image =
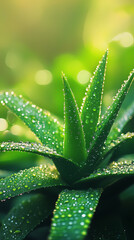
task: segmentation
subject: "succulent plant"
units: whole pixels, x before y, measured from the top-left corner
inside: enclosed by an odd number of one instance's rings
[[[64,74],[62,75],[64,86],[64,126],[54,117],[49,112],[45,111],[26,100],[21,96],[17,96],[12,92],[4,92],[0,93],[0,101],[19,117],[32,131],[39,139],[41,143],[25,142],[4,142],[0,143],[0,152],[15,151],[29,152],[41,155],[52,160],[53,164],[46,162],[44,157],[44,164],[27,169],[21,170],[18,172],[0,179],[0,200],[4,201],[13,197],[24,194],[24,196],[18,197],[13,206],[2,220],[0,230],[0,240],[16,240],[26,239],[27,235],[37,226],[48,218],[53,213],[52,221],[48,238],[54,240],[59,239],[66,240],[85,239],[88,234],[91,222],[103,191],[105,192],[108,187],[127,177],[134,176],[134,159],[124,160],[120,159],[120,155],[113,161],[112,157],[116,148],[121,146],[124,142],[134,137],[134,133],[123,133],[124,128],[134,114],[134,103],[132,103],[128,109],[117,117],[120,108],[134,77],[134,72],[131,72],[128,78],[123,84],[114,99],[113,102],[103,115],[101,113],[106,64],[108,51],[106,51],[95,72],[86,91],[80,111],[78,107],[72,91]],[[104,234],[105,229],[101,228],[101,233],[93,228],[92,239],[117,239]],[[120,227],[119,233],[122,239],[125,239]],[[114,234],[112,229],[108,234]],[[26,197],[24,193],[29,193]]]

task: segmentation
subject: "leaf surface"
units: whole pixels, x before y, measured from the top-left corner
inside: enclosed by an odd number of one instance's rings
[[[83,174],[87,175],[88,174],[99,167],[99,164],[103,164],[100,161],[101,158],[100,157],[102,154],[102,149],[105,143],[107,137],[112,126],[120,108],[123,101],[126,95],[134,77],[134,72],[132,72],[129,76],[127,81],[125,81],[121,88],[118,92],[114,99],[112,104],[108,109],[102,118],[97,130],[96,134],[95,134],[93,142],[89,150],[89,151],[86,164],[85,165],[83,168]]]
[[[51,230],[49,239],[52,240],[58,240],[62,239],[67,240],[77,239],[81,240],[84,239],[87,233],[88,228],[90,224],[96,208],[98,204],[101,193],[101,189],[90,189],[85,191],[71,190],[63,190],[59,197],[56,204],[56,208],[54,212],[54,216],[52,222]]]
[[[3,179],[0,179],[0,200],[2,200],[19,195],[24,193],[27,192],[41,188],[45,188],[55,186],[66,186],[66,184],[62,181],[56,168],[52,165],[41,165],[39,166],[30,168],[30,169],[21,170],[21,171],[17,173],[7,177]]]
[[[121,113],[113,125],[113,126],[108,136],[106,143],[106,145],[109,145],[111,142],[112,141],[116,139],[122,132],[127,123],[134,117],[134,102],[132,102],[132,104],[126,109]]]
[[[0,143],[0,152],[13,151],[28,152],[33,153],[44,156],[45,157],[52,158],[50,159],[55,158],[62,158],[64,161],[64,158],[60,155],[56,154],[58,153],[52,149],[49,148],[44,146],[44,145],[38,143],[34,143],[26,142],[27,143],[21,142],[4,142]]]
[[[103,89],[105,74],[106,64],[108,51],[106,51],[106,52],[95,71],[93,78],[91,78],[90,83],[88,87],[86,92],[85,97],[83,100],[83,103],[81,109],[81,117],[83,125],[84,135],[85,133],[86,147],[88,151],[91,141],[92,143],[94,133],[96,130],[97,125],[101,111],[101,105],[102,101],[101,101],[103,93]]]
[[[63,152],[65,157],[72,160],[72,161],[78,163],[80,166],[81,164],[81,163],[85,161],[86,156],[86,152],[84,135],[81,121],[76,102],[72,92],[65,76],[63,74],[64,90],[64,95],[65,103],[64,108],[65,128],[64,146],[64,150]]]
[[[0,239],[5,240],[12,240],[10,239],[17,240],[22,240],[39,224],[52,212],[53,205],[52,202],[53,204],[52,198],[50,201],[50,198],[40,194],[35,194],[30,196],[25,199],[22,198],[19,202],[19,203],[14,206],[9,212],[3,220],[2,225],[0,229]]]
[[[81,170],[79,166],[77,164],[70,160],[63,158],[65,159],[60,158],[56,158],[54,159],[53,160],[53,161],[63,180],[67,183],[71,185],[77,180],[81,178]]]
[[[101,164],[99,166],[100,170],[101,168],[105,168],[108,165],[111,160],[113,154],[116,149],[121,148],[121,146],[125,143],[129,142],[130,144],[131,139],[133,142],[134,137],[134,133],[129,133],[129,132],[125,134],[122,133],[115,141],[113,141],[109,142],[109,145],[106,144],[102,151],[102,156],[100,160]],[[120,157],[120,154],[118,154],[117,153],[116,158]]]
[[[44,146],[40,144],[34,143],[25,143],[21,142],[17,143],[11,142],[4,142],[0,144],[0,152],[11,151],[15,151],[28,152],[37,154],[42,155],[45,157],[49,157],[53,161],[57,168],[60,174],[65,181],[69,183],[72,183],[80,178],[80,170],[79,166],[70,160],[68,159],[66,159],[62,156],[57,154],[55,150],[54,152],[53,149],[49,149],[49,148]]]
[[[120,138],[119,136],[115,141],[113,141],[110,143],[109,144],[105,149],[104,154],[105,155],[110,152],[117,148],[117,147],[121,147],[119,146],[121,145],[125,142],[130,139],[133,139],[134,137],[134,133],[131,133],[129,132],[125,134],[121,134]]]
[[[4,93],[0,93],[0,100],[3,105],[5,105],[12,111],[29,127],[45,146],[52,148],[58,152],[56,153],[62,153],[63,147],[63,129],[62,127],[56,119],[51,116],[49,112],[45,111],[22,98],[22,96],[16,96],[13,92],[9,93],[8,92]]]
[[[76,187],[78,184],[79,188],[81,186],[85,186],[87,183],[87,186],[91,186],[93,185],[97,187],[106,187],[121,179],[125,177],[134,176],[134,160],[122,159],[121,159],[117,162],[112,162],[108,167],[101,170],[102,169],[99,169],[91,174],[89,177],[84,178],[80,180],[76,183]]]

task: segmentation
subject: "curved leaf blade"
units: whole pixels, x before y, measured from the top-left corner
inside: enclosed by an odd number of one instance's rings
[[[125,177],[134,176],[134,160],[130,160],[126,159],[125,160],[121,159],[117,162],[112,162],[108,167],[103,169],[99,169],[91,174],[90,173],[89,177],[84,178],[76,182],[76,187],[78,184],[79,188],[81,186],[85,186],[86,183],[89,186],[93,186],[91,185],[98,187],[106,187],[121,179]]]
[[[58,240],[62,239],[66,240],[73,239],[77,239],[81,240],[84,239],[87,233],[88,228],[90,224],[101,195],[101,190],[99,189],[90,189],[85,191],[71,190],[63,190],[59,197],[56,204],[56,208],[54,212],[54,216],[52,222],[51,230],[49,240]]]
[[[84,135],[82,127],[81,119],[80,118],[77,105],[73,94],[67,81],[66,77],[63,74],[64,90],[64,94],[65,104],[64,109],[65,125],[64,148],[63,153],[66,158],[70,159],[80,165],[81,165],[81,163],[85,161],[86,157],[86,152]]]
[[[134,76],[134,72],[132,72],[129,76],[127,81],[125,81],[121,88],[118,92],[114,99],[112,104],[102,118],[97,130],[96,134],[95,134],[93,142],[89,150],[89,151],[86,164],[85,165],[83,168],[83,174],[87,175],[88,174],[99,167],[99,164],[101,164],[100,160],[101,158],[100,157],[103,151],[102,150],[103,147],[105,143],[107,137],[112,126],[120,108],[122,103],[124,99],[133,80]]]
[[[5,240],[12,240],[10,239],[17,240],[22,240],[38,225],[49,216],[49,215],[52,211],[53,207],[53,202],[50,198],[40,194],[36,194],[30,196],[25,199],[22,198],[20,202],[13,207],[2,221],[2,225],[0,229],[0,239]]]
[[[85,134],[86,145],[87,151],[93,139],[94,132],[96,131],[97,123],[98,123],[101,111],[102,98],[103,92],[104,83],[106,66],[108,51],[106,51],[106,52],[95,71],[93,78],[91,78],[90,83],[87,89],[85,97],[83,100],[83,103],[81,109],[81,117],[83,125],[84,134]]]
[[[52,158],[50,159],[55,158],[62,158],[64,161],[64,158],[60,155],[56,154],[58,153],[52,149],[49,148],[39,143],[21,142],[4,142],[0,143],[0,152],[12,151],[16,151],[25,152],[33,153],[44,156],[45,157]]]
[[[56,151],[54,151],[51,149],[40,144],[34,143],[25,143],[21,142],[17,143],[13,142],[4,142],[0,144],[0,152],[11,151],[17,151],[33,153],[37,154],[42,155],[49,158],[53,161],[61,176],[67,183],[71,184],[75,181],[79,179],[81,175],[79,166],[70,160],[68,159],[66,159],[62,156],[57,154]]]
[[[106,143],[106,145],[109,145],[111,142],[112,141],[116,139],[122,132],[122,131],[127,123],[134,117],[134,101],[130,106],[121,113],[113,125],[113,126],[108,136]]]
[[[56,119],[51,116],[49,112],[45,111],[22,98],[22,96],[16,96],[13,92],[9,93],[7,92],[5,93],[0,93],[0,100],[3,105],[5,105],[19,117],[34,133],[44,145],[55,150],[59,153],[62,153],[63,147],[63,129],[62,127]]]
[[[114,150],[125,142],[130,139],[133,139],[134,137],[134,133],[129,133],[129,132],[125,134],[121,134],[121,136],[116,139],[116,140],[111,142],[105,149],[107,149],[104,151],[104,155],[106,155],[110,152]]]
[[[134,133],[129,133],[129,132],[125,134],[121,134],[121,136],[116,139],[117,140],[110,142],[112,143],[108,143],[110,144],[105,146],[107,147],[104,147],[101,159],[100,161],[101,163],[99,166],[99,168],[105,168],[108,164],[110,161],[114,151],[118,148],[120,148],[124,143],[128,143],[126,142],[132,140],[133,142],[134,134]],[[119,157],[117,156],[116,156],[117,158]],[[120,155],[119,156],[120,158]]]
[[[33,167],[28,169],[22,170],[19,172],[0,180],[0,200],[4,200],[27,192],[41,188],[45,188],[55,186],[66,186],[66,184],[62,181],[56,168],[54,167],[56,166],[43,165],[39,165],[41,166]]]

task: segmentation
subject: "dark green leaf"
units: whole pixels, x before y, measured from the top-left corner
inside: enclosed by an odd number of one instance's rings
[[[111,141],[115,140],[122,132],[122,131],[127,123],[134,117],[134,101],[128,108],[123,111],[122,112],[117,119],[113,125],[113,126],[108,136],[106,143],[106,145],[110,145],[108,144],[111,143]]]
[[[86,185],[91,186],[93,185],[97,187],[106,187],[121,179],[122,178],[132,176],[134,176],[134,160],[122,159],[121,159],[117,162],[112,162],[108,167],[103,169],[99,169],[93,173],[88,177],[82,179],[78,181],[77,180],[76,186],[84,186]]]
[[[54,163],[62,178],[63,180],[64,178],[65,182],[69,183],[71,185],[77,180],[81,178],[81,170],[79,166],[75,163],[70,160],[63,158],[65,159],[59,158],[54,158],[52,159]]]
[[[133,139],[134,137],[134,133],[129,133],[129,132],[125,134],[121,134],[120,138],[119,136],[115,141],[111,141],[113,142],[109,143],[108,147],[107,145],[104,152],[104,156],[105,155],[112,151],[116,148],[123,144],[125,142],[130,139]]]
[[[4,142],[0,144],[0,152],[11,151],[16,151],[29,152],[45,156],[51,158],[54,163],[56,166],[60,174],[65,181],[69,183],[72,183],[80,178],[80,170],[78,165],[74,163],[70,160],[66,159],[62,156],[57,154],[56,151],[54,151],[51,149],[40,144],[34,143],[27,143],[19,142],[21,143],[8,142]]]
[[[21,96],[16,96],[13,92],[9,93],[8,92],[4,93],[0,93],[0,100],[3,105],[5,105],[11,110],[31,129],[44,145],[57,151],[57,153],[62,153],[63,149],[63,130],[62,126],[58,123],[56,119],[51,116],[49,112],[45,111],[42,111],[42,109],[37,107],[28,101],[24,100]]]
[[[12,240],[10,239],[17,240],[22,240],[39,224],[52,212],[53,204],[52,205],[53,201],[50,198],[40,194],[35,194],[37,195],[32,195],[28,197],[25,199],[22,198],[22,200],[12,208],[4,219],[3,218],[2,226],[0,229],[0,239],[3,240]]]
[[[77,239],[81,240],[84,239],[87,233],[88,228],[90,224],[99,200],[101,194],[101,190],[97,189],[96,190],[92,189],[90,189],[85,191],[71,190],[64,190],[60,195],[56,204],[56,208],[54,212],[54,217],[52,221],[52,225],[50,235],[50,240],[58,240],[62,239],[66,240]]]
[[[89,150],[87,161],[83,168],[83,174],[87,175],[88,174],[92,172],[93,170],[97,169],[102,162],[100,162],[100,156],[101,156],[103,151],[102,150],[103,147],[110,130],[118,113],[118,112],[125,97],[131,84],[134,77],[134,72],[132,72],[129,76],[127,81],[125,81],[121,88],[118,92],[114,99],[112,104],[102,118],[100,123],[98,126],[98,128],[93,140],[93,142]]]
[[[4,200],[4,199],[16,196],[20,194],[34,190],[41,188],[45,188],[55,186],[65,186],[66,184],[62,181],[56,168],[52,165],[41,165],[39,166],[30,168],[30,169],[21,170],[21,171],[17,173],[7,177],[3,179],[0,179],[0,200]]]
[[[65,131],[64,148],[63,152],[65,157],[72,160],[72,161],[78,163],[80,166],[81,164],[81,163],[85,161],[86,156],[86,152],[84,135],[82,127],[82,125],[78,110],[76,102],[67,80],[63,74],[64,88],[65,108]]]
[[[129,132],[125,134],[122,133],[115,141],[113,141],[109,142],[109,145],[105,144],[107,145],[103,148],[102,159],[99,161],[103,164],[101,165],[100,163],[99,168],[103,168],[107,166],[110,161],[114,151],[119,147],[119,148],[125,143],[128,141],[132,140],[133,142],[134,134],[134,133],[129,133]],[[119,156],[120,158],[120,155]]]
[[[84,134],[85,134],[86,145],[87,151],[93,139],[94,132],[96,131],[97,124],[99,120],[99,118],[101,111],[101,101],[103,93],[103,89],[105,74],[106,64],[108,51],[106,51],[106,52],[95,71],[93,78],[91,78],[90,83],[87,89],[85,97],[83,100],[83,103],[81,109],[81,117],[83,125]]]
[[[41,144],[35,143],[25,142],[27,143],[21,142],[16,143],[14,142],[3,142],[1,143],[0,144],[0,152],[12,151],[16,151],[27,152],[33,153],[47,157],[52,158],[50,159],[58,158],[62,158],[62,161],[64,161],[64,158],[60,155],[58,155],[56,151],[52,149],[50,149]]]

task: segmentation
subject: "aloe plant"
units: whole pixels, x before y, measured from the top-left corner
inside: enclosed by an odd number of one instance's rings
[[[133,158],[122,160],[119,155],[117,160],[112,158],[114,151],[126,141],[134,138],[134,133],[123,133],[123,129],[130,119],[134,114],[134,103],[122,114],[116,119],[120,108],[134,77],[134,72],[131,72],[128,78],[123,84],[114,99],[111,105],[103,115],[101,113],[104,82],[108,51],[106,51],[95,72],[88,87],[80,110],[79,110],[72,91],[64,74],[62,75],[64,86],[64,125],[57,121],[50,113],[39,108],[27,101],[21,96],[17,96],[12,92],[4,92],[0,93],[0,101],[12,111],[30,128],[40,141],[40,143],[22,142],[4,142],[0,143],[0,152],[15,151],[29,152],[41,155],[52,160],[54,164],[44,161],[42,165],[32,167],[4,177],[0,179],[0,201],[24,194],[24,197],[18,197],[11,209],[1,221],[0,234],[0,239],[5,240],[12,239],[16,240],[28,239],[27,236],[39,224],[52,216],[52,220],[50,229],[48,239],[55,240],[84,239],[89,235],[88,230],[91,225],[92,239],[126,239],[122,227],[116,225],[116,231],[114,227],[115,217],[110,218],[110,225],[108,225],[108,233],[103,227],[97,228],[92,226],[91,222],[98,205],[102,194],[107,188],[124,179],[134,175],[134,162]],[[108,219],[104,216],[106,224]],[[48,238],[44,234],[44,239]]]

